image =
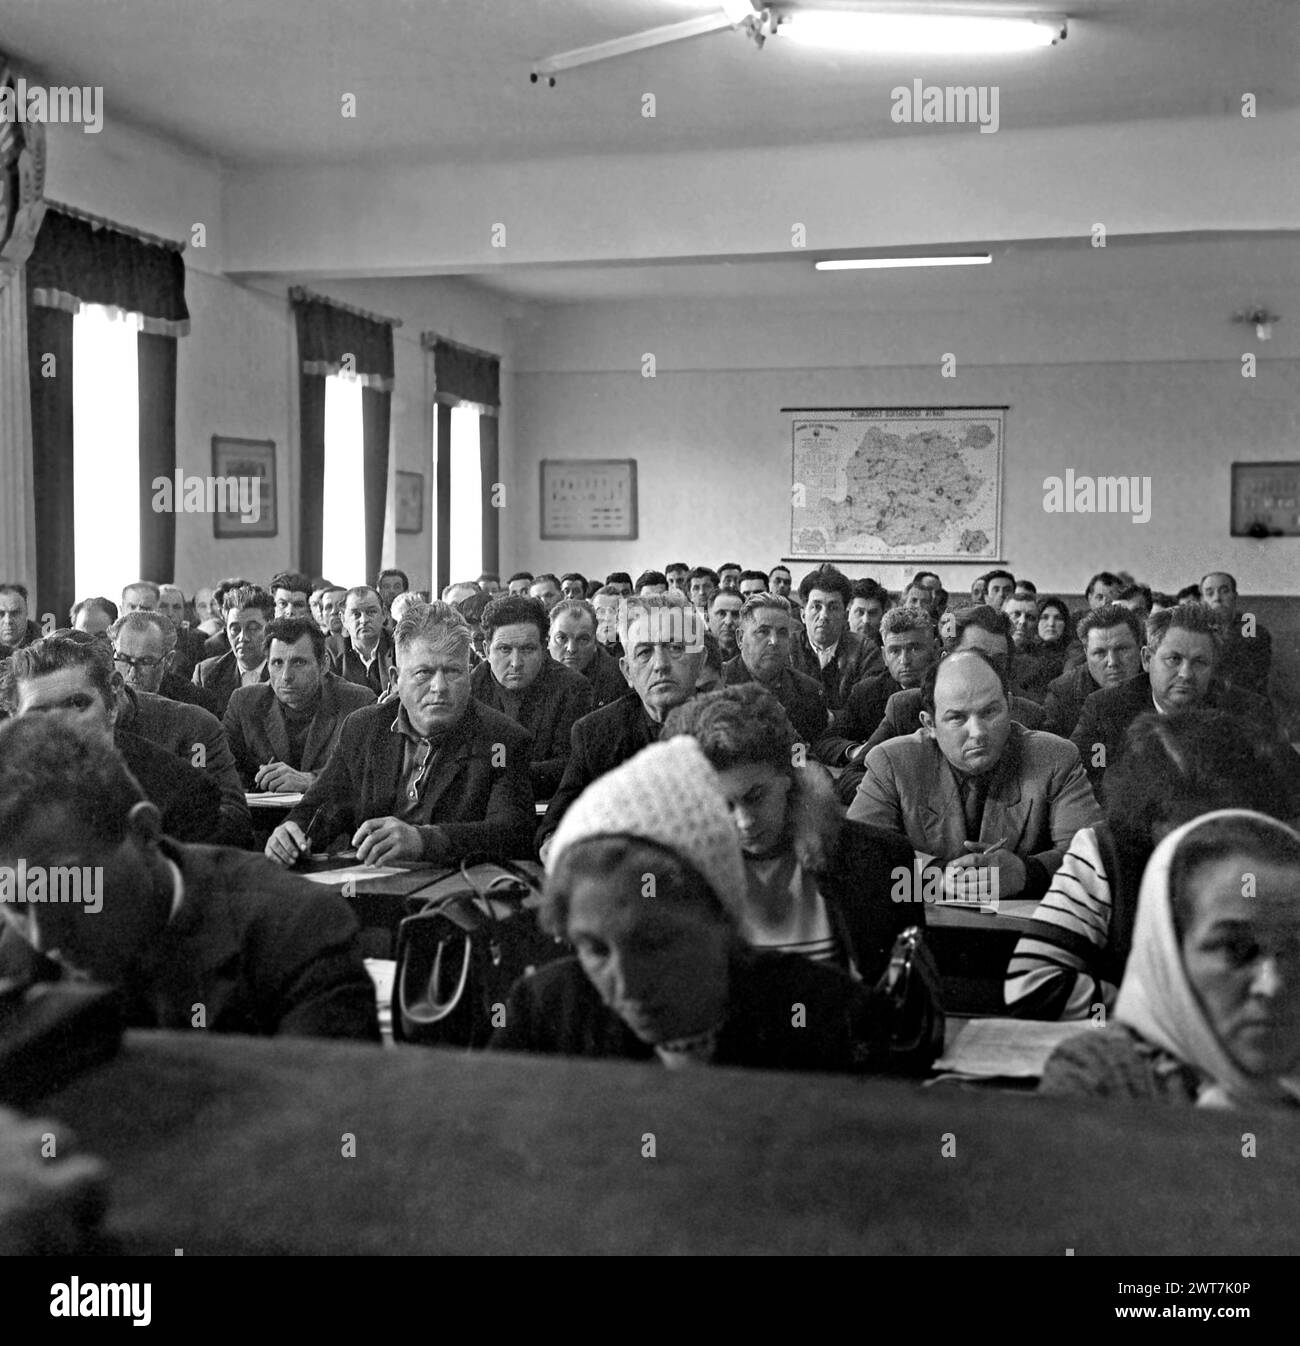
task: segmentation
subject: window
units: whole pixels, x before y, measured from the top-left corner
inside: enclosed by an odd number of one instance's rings
[[[448,503],[450,573],[440,581],[446,584],[475,579],[483,571],[482,535],[481,457],[479,435],[479,411],[471,405],[454,405],[450,411],[450,499]],[[431,525],[431,555],[435,586],[440,582],[437,573],[439,508],[436,498]],[[435,414],[433,426],[433,480],[437,483],[440,446],[438,433],[439,417]]]
[[[137,360],[138,319],[95,305],[84,305],[73,319],[73,482],[76,598],[103,595],[116,601],[124,585],[140,578],[139,410]]]
[[[362,384],[355,379],[335,375],[326,378],[324,450],[322,573],[333,582],[351,587],[374,580],[366,574],[363,444]]]
[[[468,406],[454,406],[451,412],[450,576],[449,582],[476,579],[482,570],[482,524],[481,469],[479,438],[479,411]]]

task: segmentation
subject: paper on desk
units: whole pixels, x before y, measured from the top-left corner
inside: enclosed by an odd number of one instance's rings
[[[300,876],[311,882],[334,886],[340,886],[349,881],[355,882],[370,879],[394,876],[409,872],[404,868],[360,864],[355,866],[312,873],[301,873]]]
[[[976,1078],[1039,1078],[1048,1058],[1062,1039],[1090,1030],[1089,1021],[1040,1021],[1005,1018],[968,1019],[948,1033],[943,1054],[933,1067],[935,1071],[953,1073]]]
[[[264,807],[279,806],[292,807],[297,805],[303,798],[303,792],[287,791],[248,791],[246,795],[246,801],[250,807]]]

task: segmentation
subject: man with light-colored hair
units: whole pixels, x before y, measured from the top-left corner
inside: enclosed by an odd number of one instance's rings
[[[544,859],[546,845],[567,810],[591,782],[657,740],[667,713],[693,696],[705,661],[705,620],[678,590],[664,595],[645,595],[621,600],[617,625],[625,652],[619,663],[623,676],[635,695],[625,696],[579,719],[573,727],[569,758],[536,837]]]
[[[188,681],[192,677],[194,668],[205,655],[206,636],[192,629],[187,617],[185,596],[180,587],[174,584],[159,585],[159,599],[158,612],[169,619],[174,628],[176,636],[176,646],[168,672],[178,680]]]
[[[122,614],[106,631],[114,650],[114,662],[126,685],[182,703],[199,706],[215,715],[215,700],[206,689],[196,686],[177,673],[177,632],[172,622],[159,611],[141,610]]]
[[[388,610],[378,591],[368,586],[357,586],[347,592],[344,610],[344,625],[347,641],[342,651],[330,651],[330,671],[350,682],[367,687],[377,696],[381,696],[388,690],[395,667],[392,635],[384,628]]]
[[[353,712],[345,721],[337,747],[320,776],[266,845],[268,857],[286,866],[342,837],[357,850],[360,863],[381,864],[407,858],[453,865],[472,853],[499,858],[530,856],[534,812],[529,767],[531,741],[527,732],[503,715],[476,702],[470,693],[469,626],[455,607],[440,602],[408,608],[394,631],[398,698]]]

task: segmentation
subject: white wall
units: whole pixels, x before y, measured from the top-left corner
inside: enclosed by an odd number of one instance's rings
[[[884,327],[865,316],[773,311],[761,305],[676,306],[578,305],[550,311],[536,338],[517,346],[513,412],[522,427],[508,478],[520,517],[503,548],[503,569],[577,569],[589,575],[685,560],[716,565],[727,558],[766,569],[789,550],[790,420],[781,407],[1007,404],[1003,507],[1003,555],[1010,569],[1033,578],[1043,591],[1078,592],[1094,570],[1125,567],[1156,587],[1177,589],[1213,564],[1234,570],[1245,593],[1296,593],[1298,542],[1228,538],[1229,465],[1232,460],[1296,459],[1300,438],[1300,359],[1261,360],[1255,380],[1240,377],[1240,335],[1212,358],[1139,358],[1138,351],[1161,351],[1118,305],[1093,315],[1088,332],[1071,334],[1072,359],[1054,364],[1047,314],[916,314]],[[539,541],[539,461],[551,457],[634,457],[639,463],[640,540],[633,544]],[[1145,525],[1110,516],[1048,515],[1043,510],[1043,478],[1068,468],[1092,475],[1151,476],[1153,515]],[[895,589],[904,577],[900,566],[859,564],[844,567],[853,575],[873,574]],[[989,566],[937,566],[954,591]],[[940,377],[939,352],[965,350],[955,380]],[[659,353],[657,377],[640,377],[642,351]],[[1171,330],[1167,339],[1186,350],[1187,332]],[[1106,361],[1100,353],[1117,348],[1130,358]],[[1221,343],[1214,331],[1200,345]]]

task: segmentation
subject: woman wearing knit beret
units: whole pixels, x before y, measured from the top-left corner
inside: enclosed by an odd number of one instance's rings
[[[494,1049],[647,1060],[674,1067],[706,1063],[798,1070],[926,1069],[935,1052],[932,1034],[901,1043],[895,997],[807,959],[752,949],[740,933],[747,886],[739,842],[715,773],[693,738],[678,737],[652,745],[592,784],[565,814],[550,850],[542,921],[573,944],[577,956],[559,960],[516,983],[506,1004],[505,1023],[491,1042]]]
[[[1236,809],[1211,812],[1174,830],[1157,845],[1143,876],[1131,952],[1110,1027],[1094,1027],[1061,1043],[1047,1063],[1039,1091],[1052,1094],[1086,1094],[1212,1107],[1298,1106],[1300,1098],[1300,833],[1262,814]]]

